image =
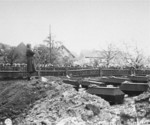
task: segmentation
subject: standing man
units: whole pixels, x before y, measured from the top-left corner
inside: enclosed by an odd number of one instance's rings
[[[34,60],[33,57],[35,53],[31,50],[31,44],[27,44],[26,56],[27,58],[27,71],[28,75],[27,73],[28,77],[28,79],[29,81],[32,74],[33,73],[35,73],[36,72],[34,64]]]

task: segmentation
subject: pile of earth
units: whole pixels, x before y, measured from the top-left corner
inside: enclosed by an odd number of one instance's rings
[[[79,89],[81,90],[77,91],[70,85],[68,85],[62,82],[62,80],[54,77],[48,77],[49,81],[45,83],[39,82],[37,83],[39,84],[32,84],[35,86],[39,85],[44,86],[50,88],[54,88],[47,91],[46,92],[46,97],[39,100],[35,102],[33,108],[30,109],[27,113],[28,114],[21,115],[15,120],[17,121],[19,125],[29,125],[27,124],[34,125],[112,125],[116,124],[118,125],[122,125],[126,124],[133,125],[137,123],[136,115],[135,106],[132,106],[132,105],[134,101],[127,101],[126,105],[122,104],[121,106],[115,107],[109,105],[109,103],[100,97],[88,93],[83,89]],[[122,109],[127,109],[125,110]]]
[[[110,107],[109,103],[107,102],[103,99],[97,96],[89,94],[84,91],[84,89],[79,89],[81,90],[77,91],[73,88],[73,86],[65,84],[60,80],[53,80],[55,81],[50,80],[52,81],[48,81],[45,83],[39,82],[36,84],[31,84],[35,86],[42,84],[44,88],[45,87],[52,88],[54,89],[49,89],[46,93],[47,96],[44,98],[42,98],[34,103],[34,105],[32,109],[30,109],[26,115],[21,115],[15,120],[17,121],[19,125],[34,124],[36,125],[41,124],[53,125],[66,124],[70,125],[73,124],[79,125],[82,124],[94,124],[98,123],[100,124],[106,121],[110,121],[112,119],[112,115],[110,115],[109,111],[105,110]]]
[[[45,91],[46,89],[42,87],[38,86],[36,86],[36,87],[31,84],[31,82],[25,81],[18,81],[14,80],[16,81],[1,81],[0,84],[0,122],[2,122],[7,118],[11,118],[13,120],[17,118],[21,113],[26,112],[31,108],[32,108],[34,102],[40,99],[45,97],[46,95]]]
[[[109,103],[100,97],[88,93],[82,88],[77,91],[70,85],[63,83],[61,78],[55,77],[47,77],[48,81],[41,82],[43,81],[34,78],[30,81],[16,81],[2,82],[0,86],[0,122],[8,118],[13,120],[14,125],[126,125],[137,125],[138,121],[137,113],[136,111],[137,107],[137,103],[135,103],[134,98],[125,98],[124,104],[111,106],[110,107]]]
[[[142,94],[135,98],[135,104],[137,113],[137,117],[140,124],[143,125],[150,125],[150,90],[148,90],[148,91]]]

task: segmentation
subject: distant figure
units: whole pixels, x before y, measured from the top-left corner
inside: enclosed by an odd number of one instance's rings
[[[130,69],[130,74],[133,76],[135,76],[135,67],[131,66]]]
[[[36,72],[34,64],[34,60],[33,57],[35,53],[31,50],[31,44],[27,44],[26,56],[27,58],[27,70],[28,76],[28,80],[30,80],[31,74]]]

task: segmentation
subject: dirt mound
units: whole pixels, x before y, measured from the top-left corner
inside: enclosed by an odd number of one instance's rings
[[[42,86],[48,87],[50,86],[54,88],[46,91],[46,95],[48,95],[44,98],[42,98],[35,102],[33,108],[29,110],[27,114],[25,115],[21,115],[15,120],[17,121],[19,125],[23,125],[32,124],[39,125],[37,124],[58,125],[64,123],[64,125],[67,124],[69,125],[74,124],[78,125],[81,124],[87,124],[92,125],[98,123],[100,124],[104,122],[109,122],[117,115],[114,115],[109,112],[109,108],[110,106],[108,102],[107,102],[103,99],[97,96],[89,94],[83,89],[78,90],[77,92],[73,87],[73,86],[65,84],[60,80],[53,78],[49,78],[49,81],[46,83],[42,83],[42,84]],[[39,86],[41,83],[40,83],[39,83],[34,86]]]
[[[133,98],[125,98],[124,104],[111,106],[110,107],[109,103],[100,97],[88,93],[82,88],[77,91],[70,85],[63,83],[61,78],[53,77],[46,77],[49,79],[44,82],[40,80],[33,78],[30,82],[26,81],[17,81],[1,82],[0,87],[0,122],[8,118],[12,118],[14,125],[106,125],[108,124],[113,125],[117,124],[118,125],[122,125],[126,124],[128,125],[132,124],[133,125],[138,123],[137,119],[138,120],[144,118],[144,117],[149,118],[149,114],[145,115],[140,118],[138,113],[144,111],[148,111],[149,103],[149,92],[146,93],[137,97],[135,102]],[[142,104],[143,108],[140,108]]]
[[[149,125],[150,123],[150,90],[146,92],[145,92],[137,97],[135,100],[136,109],[137,113],[137,117],[139,121],[142,125],[146,125],[144,124]]]
[[[25,112],[32,107],[32,104],[37,100],[46,96],[45,91],[45,89],[41,87],[37,86],[36,87],[32,85],[31,84],[30,82],[26,81],[1,81],[0,88],[0,121],[2,121],[7,118],[11,118],[12,120],[16,118],[21,113]]]
[[[60,80],[53,78],[49,78],[51,79],[51,81],[44,83],[46,87],[47,86],[53,86],[53,89],[49,90],[46,92],[47,94],[46,98],[41,99],[35,102],[33,108],[28,111],[27,115],[20,117],[19,117],[15,120],[17,120],[19,125],[29,125],[27,124],[34,125],[105,125],[109,124],[114,125],[116,124],[121,125],[127,124],[128,125],[133,124],[133,125],[137,123],[136,118],[135,106],[133,105],[134,101],[133,99],[126,101],[126,105],[117,105],[113,107],[109,105],[110,104],[100,97],[87,93],[84,89],[79,89],[79,91],[77,91],[70,85],[65,84]]]

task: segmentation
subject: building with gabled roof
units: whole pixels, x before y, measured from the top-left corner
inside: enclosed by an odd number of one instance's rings
[[[59,48],[59,50],[63,53],[61,54],[65,57],[66,56],[71,58],[75,58],[75,56],[63,45],[62,44]]]
[[[16,62],[23,63],[26,61],[26,46],[22,41],[16,48],[15,46],[14,54],[18,54],[18,60],[17,58]]]

